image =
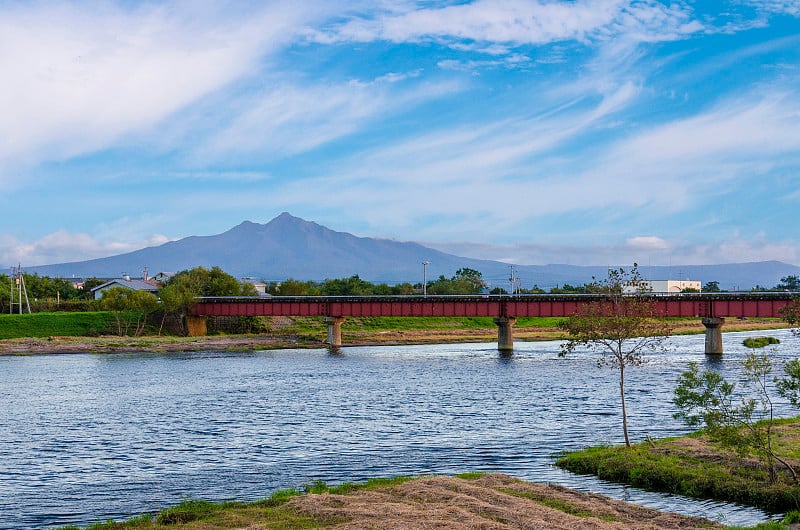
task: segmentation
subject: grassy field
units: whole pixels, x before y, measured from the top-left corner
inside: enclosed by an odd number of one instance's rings
[[[0,339],[27,338],[40,338],[54,336],[94,336],[110,332],[114,326],[114,318],[112,314],[107,312],[54,312],[52,313],[14,314],[0,314]]]
[[[786,469],[779,467],[777,482],[770,484],[766,470],[757,459],[741,457],[730,451],[723,450],[704,437],[701,431],[689,436],[656,441],[653,445],[645,441],[628,449],[623,446],[609,446],[593,447],[565,454],[557,460],[556,465],[579,474],[591,474],[605,480],[632,485],[643,489],[668,492],[699,498],[735,502],[757,507],[775,513],[800,509],[800,484],[795,483]],[[797,469],[800,465],[800,417],[776,420],[774,446],[776,452],[784,457]]]

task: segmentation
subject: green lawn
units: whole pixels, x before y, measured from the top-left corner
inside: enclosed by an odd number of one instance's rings
[[[113,314],[106,312],[56,312],[52,313],[16,314],[0,314],[0,339],[27,338],[39,338],[53,336],[95,336],[109,332],[114,327],[114,319]]]

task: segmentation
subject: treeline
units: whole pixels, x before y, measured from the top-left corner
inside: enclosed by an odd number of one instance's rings
[[[365,296],[410,295],[423,293],[423,283],[412,284],[407,282],[391,286],[385,283],[372,283],[362,279],[357,274],[348,278],[340,279],[331,279],[320,282],[312,281],[302,281],[290,279],[282,282],[271,282],[266,285],[266,293],[277,296]],[[424,292],[433,295],[480,294],[486,289],[486,282],[482,279],[482,275],[479,271],[468,268],[460,268],[451,279],[442,275],[437,279],[427,282]]]
[[[93,288],[102,285],[106,281],[96,278],[90,278],[84,281],[81,286],[76,286],[72,280],[64,278],[54,278],[32,274],[23,274],[25,290],[32,311],[38,312],[49,311],[85,311],[92,310]],[[0,313],[9,313],[12,295],[10,290],[14,288],[13,299],[15,313],[18,309],[19,295],[17,278],[0,273]],[[23,306],[25,301],[23,293]]]

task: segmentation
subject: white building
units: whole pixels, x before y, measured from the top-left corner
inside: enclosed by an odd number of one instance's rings
[[[623,289],[625,293],[633,293],[643,291],[658,294],[674,294],[683,292],[689,290],[700,292],[702,285],[700,281],[688,280],[646,280],[641,282],[638,288],[631,286],[627,286]]]

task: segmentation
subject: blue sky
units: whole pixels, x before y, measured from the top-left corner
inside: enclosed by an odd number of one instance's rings
[[[189,236],[219,234],[244,220],[265,223],[283,211],[355,235],[419,242],[456,254],[525,264],[698,264],[777,260],[800,265],[800,0],[654,1],[591,0],[360,1],[224,2],[0,2],[0,208],[0,265],[35,265],[102,257]]]

